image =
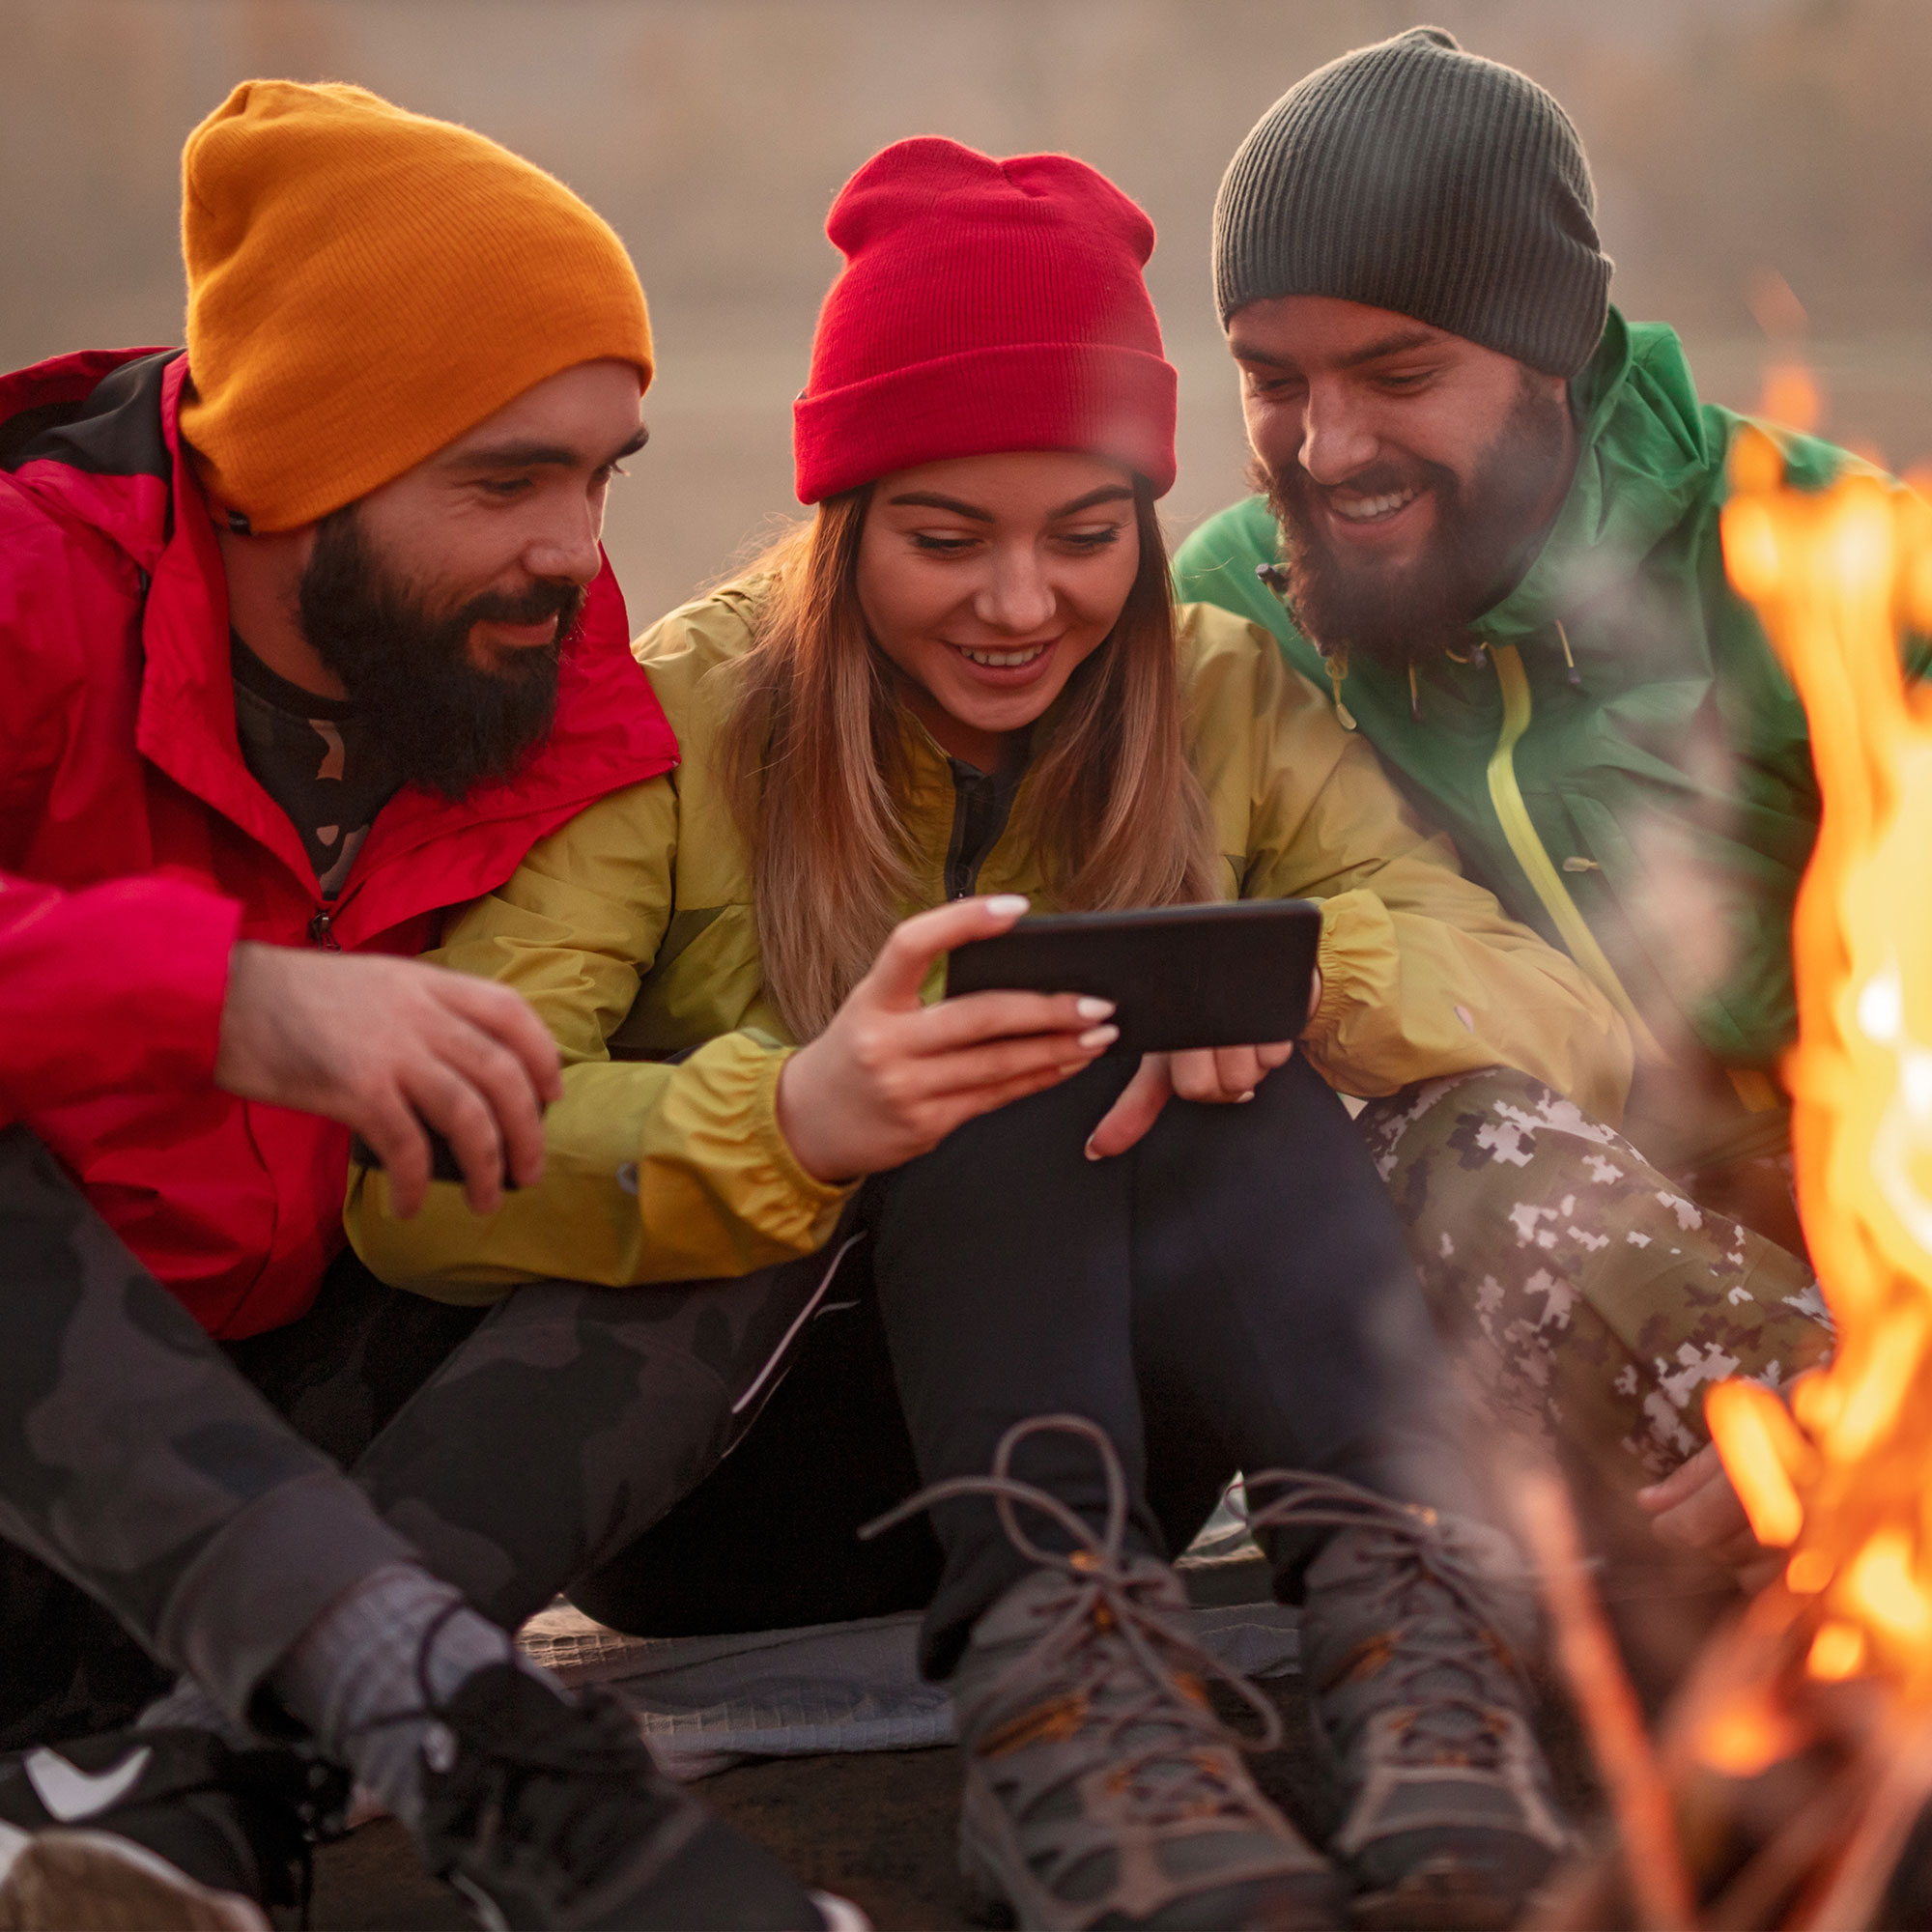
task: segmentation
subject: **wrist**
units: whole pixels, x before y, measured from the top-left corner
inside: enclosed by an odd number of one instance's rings
[[[788,1053],[780,1068],[773,1100],[773,1113],[779,1132],[799,1168],[815,1183],[832,1188],[848,1185],[858,1177],[838,1171],[840,1163],[818,1128],[826,1113],[818,1090],[818,1042]]]
[[[218,1018],[213,1078],[216,1085],[228,1087],[239,1074],[249,1051],[246,1036],[252,1007],[253,987],[266,948],[260,942],[237,941],[229,950],[224,989]]]
[[[822,1184],[829,1183],[832,1178],[821,1171],[810,1143],[809,1132],[801,1132],[800,1082],[802,1078],[810,1088],[810,1067],[802,1075],[800,1066],[807,1064],[810,1048],[797,1049],[785,1057],[780,1068],[774,1094],[773,1111],[779,1132],[795,1160],[808,1176]]]

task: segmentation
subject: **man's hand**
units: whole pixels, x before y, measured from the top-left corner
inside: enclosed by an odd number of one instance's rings
[[[385,1166],[394,1211],[407,1218],[420,1208],[431,1175],[425,1122],[448,1140],[466,1177],[466,1196],[473,1212],[491,1214],[501,1204],[504,1164],[522,1186],[540,1179],[544,1159],[542,1107],[561,1094],[558,1050],[526,1001],[506,986],[412,960],[373,954],[344,955],[243,942],[233,950],[215,1069],[216,1085],[239,1096],[327,1116],[359,1132]]]
[[[1758,1543],[1714,1445],[1707,1444],[1665,1478],[1637,1492],[1636,1501],[1653,1519],[1653,1531],[1661,1541],[1672,1547],[1702,1553],[1733,1570],[1746,1589],[1755,1591],[1778,1573],[1784,1561],[1782,1554]]]
[[[1090,1160],[1110,1157],[1126,1151],[1150,1130],[1170,1097],[1211,1103],[1236,1103],[1251,1100],[1262,1079],[1292,1058],[1295,1041],[1290,1040],[1263,1045],[1144,1054],[1140,1067],[1088,1140],[1086,1151]],[[1321,976],[1315,974],[1308,1010],[1312,1013],[1321,1002]]]
[[[1055,1084],[1087,1067],[1118,1036],[1108,1002],[1079,996],[987,991],[924,1006],[920,991],[935,960],[956,946],[1009,930],[1028,907],[1024,897],[1006,895],[955,901],[901,922],[825,1031],[784,1063],[777,1094],[778,1124],[805,1171],[823,1181],[843,1181],[895,1167],[928,1151],[966,1121]]]

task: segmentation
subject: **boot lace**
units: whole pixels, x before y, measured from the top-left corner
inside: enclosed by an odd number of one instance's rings
[[[1428,1506],[1401,1503],[1339,1478],[1308,1471],[1271,1470],[1245,1477],[1250,1530],[1318,1527],[1366,1533],[1374,1558],[1352,1606],[1369,1634],[1350,1648],[1317,1690],[1325,1694],[1360,1672],[1377,1677],[1377,1708],[1410,1703],[1414,1717],[1403,1729],[1401,1756],[1418,1762],[1440,1762],[1446,1754],[1491,1770],[1500,1765],[1505,1741],[1495,1694],[1498,1669],[1526,1691],[1527,1678],[1514,1651],[1493,1629],[1497,1589],[1527,1587],[1527,1575],[1501,1572],[1482,1554],[1468,1530]],[[1272,1488],[1279,1492],[1257,1508],[1254,1496]]]
[[[951,1478],[928,1487],[859,1531],[868,1539],[943,1501],[963,1496],[990,1496],[1009,1539],[1030,1562],[1062,1577],[1065,1588],[1034,1605],[1034,1614],[1048,1628],[992,1681],[985,1699],[989,1709],[1030,1705],[1029,1688],[1037,1684],[1050,1704],[1083,1709],[1094,1755],[1110,1765],[1110,1781],[1150,1826],[1217,1815],[1250,1820],[1255,1814],[1252,1789],[1226,1775],[1226,1749],[1265,1752],[1281,1743],[1281,1720],[1272,1704],[1244,1678],[1208,1652],[1148,1597],[1158,1579],[1130,1574],[1124,1548],[1128,1491],[1117,1453],[1105,1432],[1085,1417],[1055,1413],[1023,1420],[1001,1437],[989,1476]],[[1073,1435],[1092,1444],[1104,1471],[1108,1498],[1104,1531],[1100,1534],[1056,1497],[1011,1474],[1011,1460],[1021,1442],[1046,1432]],[[1216,1680],[1233,1690],[1258,1722],[1253,1735],[1233,1730],[1179,1680],[1187,1675]],[[1037,1512],[1064,1531],[1074,1547],[1065,1552],[1037,1544],[1020,1521],[1020,1508]],[[1067,1754],[1066,1769],[1040,1788],[1045,1795],[1084,1777],[1092,1761],[1086,1752]]]

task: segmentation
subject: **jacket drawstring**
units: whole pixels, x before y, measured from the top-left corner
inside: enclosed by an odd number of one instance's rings
[[[1561,621],[1556,619],[1554,626],[1563,653],[1567,668],[1567,682],[1573,688],[1580,689],[1582,681],[1575,662],[1565,629]]]
[[[1357,728],[1357,723],[1343,698],[1342,684],[1349,674],[1349,649],[1344,645],[1322,653],[1323,664],[1329,679],[1335,713],[1339,721],[1346,729],[1352,731]]]
[[[1410,709],[1412,722],[1419,724],[1421,720],[1417,672],[1414,658],[1411,654],[1407,662],[1407,674],[1410,702]]]

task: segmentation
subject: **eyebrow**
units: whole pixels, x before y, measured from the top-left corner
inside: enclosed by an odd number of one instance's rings
[[[1129,487],[1119,484],[1108,484],[1097,488],[1051,512],[1048,521],[1056,521],[1104,503],[1131,499],[1133,493]]]
[[[453,453],[449,460],[453,468],[471,469],[493,469],[580,467],[584,460],[581,451],[568,445],[526,440],[484,444]],[[595,467],[606,467],[642,449],[648,441],[648,430],[641,424],[623,445]]]
[[[1439,332],[1433,329],[1412,327],[1394,331],[1339,359],[1341,367],[1352,368],[1401,353],[1433,345],[1439,339]]]
[[[989,525],[995,521],[993,513],[985,509],[938,493],[926,492],[908,492],[888,499],[890,506],[919,507],[945,510]]]
[[[908,492],[888,499],[889,506],[923,507],[950,511],[980,523],[990,524],[998,521],[992,511],[942,494],[929,492]],[[1047,522],[1056,521],[1106,502],[1130,499],[1133,493],[1127,485],[1108,484],[1099,487],[1049,512]]]
[[[1351,369],[1401,353],[1430,346],[1439,339],[1440,331],[1420,327],[1395,330],[1337,359],[1337,367]],[[1272,355],[1232,336],[1229,347],[1234,359],[1278,368],[1296,368],[1300,366],[1292,358]]]

